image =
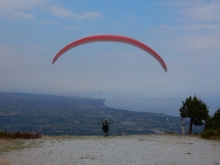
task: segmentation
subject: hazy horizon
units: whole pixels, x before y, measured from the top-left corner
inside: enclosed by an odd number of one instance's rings
[[[12,0],[3,0],[0,7],[0,91],[20,92],[50,94],[74,93],[75,95],[82,96],[96,97],[109,99],[122,98],[130,99],[137,98],[153,98],[158,99],[181,98],[181,101],[190,96],[195,95],[202,100],[208,98],[220,99],[220,67],[219,63],[220,59],[220,30],[220,1],[214,0],[210,1],[204,0],[167,0],[149,1],[145,0],[129,1],[122,0],[118,1],[88,0],[79,1],[39,0],[18,1]],[[81,45],[64,53],[53,66],[52,61],[54,57],[62,48],[70,43],[85,37],[104,34],[118,35],[132,38],[148,46],[160,55],[167,67],[167,72],[165,72],[158,61],[148,53],[134,46],[118,42],[98,42]],[[179,106],[179,102],[165,102],[161,101],[159,106],[167,108],[167,114],[176,114],[172,111]],[[142,107],[137,105],[139,110],[149,106],[148,110],[159,111],[160,107],[153,101]],[[211,101],[206,101],[211,103],[210,109],[218,107]],[[125,106],[136,108],[127,101]],[[168,105],[174,107],[169,109]]]
[[[147,112],[160,114],[164,114],[170,116],[180,116],[179,109],[180,109],[182,105],[182,101],[185,101],[186,98],[137,98],[133,98],[130,96],[126,96],[126,95],[119,97],[119,96],[112,98],[113,94],[109,94],[104,96],[104,93],[102,96],[104,97],[100,98],[98,94],[91,96],[93,97],[86,95],[76,95],[72,93],[58,93],[54,94],[50,93],[51,94],[35,93],[29,93],[29,94],[50,95],[58,96],[77,97],[86,97],[105,100],[104,104],[109,107],[117,109],[127,110],[132,111]],[[208,97],[201,98],[199,97],[197,98],[201,99],[207,106],[209,111],[209,115],[212,115],[220,108],[219,103],[219,97],[212,98]],[[25,95],[25,92],[18,92],[0,91],[0,92],[13,93],[24,93]]]

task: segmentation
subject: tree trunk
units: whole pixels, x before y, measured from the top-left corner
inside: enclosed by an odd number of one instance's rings
[[[192,123],[192,118],[190,118],[189,129],[189,130],[188,134],[191,135],[192,133],[192,127],[193,121]]]

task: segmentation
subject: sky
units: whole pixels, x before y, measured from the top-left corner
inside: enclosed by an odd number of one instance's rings
[[[9,92],[22,92],[46,94],[69,95],[85,96],[112,100],[120,98],[125,105],[128,100],[140,98],[161,99],[179,99],[176,110],[187,97],[196,95],[199,99],[209,102],[208,106],[213,111],[220,107],[216,104],[220,102],[220,54],[220,0],[157,0],[142,0],[134,1],[122,0],[118,1],[88,0],[74,0],[70,1],[48,0],[0,0],[0,91]],[[158,53],[167,65],[169,71],[165,72],[158,62],[152,56],[137,48],[123,43],[107,42],[101,42],[86,44],[70,50],[60,57],[53,66],[52,60],[58,51],[68,44],[83,37],[100,34],[108,34],[126,36],[137,40],[147,45]],[[166,106],[162,101],[160,107]]]

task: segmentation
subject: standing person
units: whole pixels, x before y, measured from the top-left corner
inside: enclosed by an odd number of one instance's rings
[[[182,135],[185,135],[185,124],[183,120],[184,119],[181,119],[182,123],[181,130],[182,128]]]
[[[169,123],[169,117],[167,117],[166,124],[167,126]]]
[[[109,122],[106,118],[104,121],[98,122],[98,124],[102,124],[102,130],[104,133],[104,137],[108,136],[109,126],[109,125],[113,123],[113,121],[109,120]]]

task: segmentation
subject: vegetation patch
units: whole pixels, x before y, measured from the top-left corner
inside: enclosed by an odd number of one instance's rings
[[[0,139],[0,154],[4,152],[8,152],[14,150],[18,150],[22,149],[26,147],[25,142],[24,140],[16,139]]]
[[[220,141],[220,107],[214,114],[213,116],[209,116],[209,118],[207,118],[205,125],[204,130],[201,134],[201,137],[207,139],[215,139]]]
[[[220,141],[220,129],[216,130],[206,130],[201,133],[201,137],[207,139],[215,139]]]
[[[4,138],[19,139],[37,139],[42,137],[42,135],[38,132],[20,132],[18,131],[10,133],[11,132],[1,131],[0,134],[0,139]]]

